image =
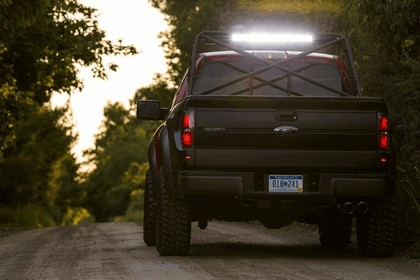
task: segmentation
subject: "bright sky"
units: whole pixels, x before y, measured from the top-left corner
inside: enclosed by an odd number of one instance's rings
[[[80,76],[84,81],[84,88],[81,92],[77,92],[72,95],[70,100],[77,131],[79,135],[79,139],[73,151],[80,160],[83,150],[94,146],[94,136],[98,131],[100,124],[103,119],[103,108],[109,102],[114,102],[118,101],[124,104],[127,109],[129,108],[129,99],[133,97],[136,90],[141,87],[151,84],[155,73],[166,73],[166,67],[163,51],[160,47],[160,43],[157,37],[159,32],[167,29],[167,25],[161,13],[150,5],[148,0],[78,0],[82,4],[96,8],[100,15],[98,19],[99,27],[106,32],[107,38],[116,41],[121,38],[124,44],[133,44],[141,53],[135,56],[117,57],[109,57],[104,60],[106,66],[110,62],[114,62],[119,65],[118,72],[108,71],[108,80],[94,79],[89,69],[81,69]],[[51,104],[58,105],[63,104],[67,99],[67,95],[54,95]]]

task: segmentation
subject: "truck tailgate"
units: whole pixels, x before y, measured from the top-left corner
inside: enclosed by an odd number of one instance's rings
[[[187,106],[195,109],[195,167],[224,169],[237,168],[256,169],[303,168],[307,167],[325,169],[372,169],[377,167],[378,114],[387,112],[385,104],[380,99],[372,98],[354,98],[282,97],[222,97],[200,96],[189,101]]]

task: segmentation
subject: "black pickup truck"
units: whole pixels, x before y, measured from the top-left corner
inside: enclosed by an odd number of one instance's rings
[[[176,93],[170,108],[162,108],[159,101],[142,100],[137,103],[137,118],[145,120],[164,120],[163,124],[157,129],[148,147],[149,169],[146,175],[144,210],[144,241],[149,246],[156,246],[160,255],[183,255],[188,253],[191,241],[191,223],[196,222],[201,229],[205,229],[209,220],[240,221],[259,221],[268,229],[276,229],[296,221],[318,225],[320,242],[326,249],[337,250],[349,244],[355,217],[359,252],[366,256],[390,256],[394,246],[394,227],[396,219],[394,177],[395,163],[389,129],[387,107],[382,99],[362,96],[351,50],[347,38],[339,34],[294,35],[286,34],[231,34],[227,32],[204,32],[197,35],[192,52],[191,65]]]

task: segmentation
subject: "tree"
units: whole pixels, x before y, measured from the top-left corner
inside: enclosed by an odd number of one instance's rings
[[[67,153],[53,163],[50,168],[48,175],[48,190],[46,196],[49,203],[49,208],[54,210],[55,216],[57,223],[63,223],[66,215],[70,211],[77,211],[74,209],[81,209],[84,204],[86,197],[86,191],[83,187],[80,181],[81,179],[78,173],[79,167],[74,156],[69,153]],[[69,224],[73,222],[69,220]]]
[[[69,198],[69,188],[73,188],[71,193],[76,195],[73,201],[80,197],[80,189],[75,188],[78,166],[70,153],[70,149],[76,138],[68,121],[67,108],[52,109],[47,107],[34,105],[28,108],[28,118],[17,123],[16,128],[16,140],[4,150],[4,160],[0,164],[0,224],[8,226],[45,226],[60,223],[66,209],[59,208],[58,204]],[[31,218],[25,218],[26,224],[20,224],[19,219],[23,218],[17,214],[9,214],[9,209],[19,213],[19,209],[27,209],[37,214],[32,214]],[[65,207],[75,204],[68,203],[61,206]],[[28,215],[27,211],[22,210],[22,215]]]
[[[102,131],[96,137],[96,147],[88,151],[88,155],[95,168],[87,176],[85,187],[87,194],[86,206],[92,213],[98,221],[107,221],[116,216],[124,215],[131,201],[138,202],[138,196],[143,185],[147,162],[147,145],[159,123],[159,122],[140,121],[136,119],[133,113],[135,111],[136,101],[142,99],[153,99],[161,101],[162,106],[169,106],[172,99],[174,90],[170,88],[161,76],[157,75],[154,85],[137,90],[132,102],[130,111],[126,110],[120,103],[108,104],[104,110],[105,120],[102,125]],[[130,207],[137,209],[133,202]]]
[[[121,55],[133,54],[137,52],[134,47],[117,44],[105,39],[105,32],[98,28],[97,13],[95,9],[81,5],[75,0],[48,0],[34,1],[16,0],[12,1],[0,0],[0,127],[0,156],[5,147],[14,141],[14,128],[17,122],[27,115],[25,108],[32,103],[41,104],[49,100],[53,92],[71,93],[75,89],[83,87],[78,75],[77,66],[90,66],[95,77],[106,78],[106,68],[102,61],[102,56],[110,54]],[[117,65],[109,65],[110,70],[115,70]]]
[[[94,165],[94,169],[88,174],[85,185],[87,192],[87,199],[86,206],[94,216],[96,220],[102,222],[107,221],[118,215],[123,215],[127,209],[130,201],[130,194],[134,189],[139,189],[138,180],[131,181],[127,178],[136,178],[135,174],[141,171],[138,166],[147,161],[147,155],[146,151],[148,140],[145,129],[139,123],[120,103],[108,104],[104,111],[105,119],[103,123],[102,131],[96,136],[96,147],[88,151],[88,155],[91,161]]]
[[[340,27],[348,33],[354,46],[355,57],[359,67],[363,90],[366,95],[383,97],[387,101],[390,111],[392,133],[398,160],[397,187],[399,197],[400,228],[403,232],[408,227],[420,233],[420,192],[418,188],[420,184],[420,134],[420,31],[420,2],[413,0],[387,1],[354,0],[348,2],[342,14]],[[400,241],[405,241],[410,238],[400,234]],[[413,216],[413,212],[418,214]]]

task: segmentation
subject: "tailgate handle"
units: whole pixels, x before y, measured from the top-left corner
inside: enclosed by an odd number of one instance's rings
[[[295,121],[298,119],[298,115],[297,111],[289,110],[277,110],[276,113],[276,120],[281,121]]]

